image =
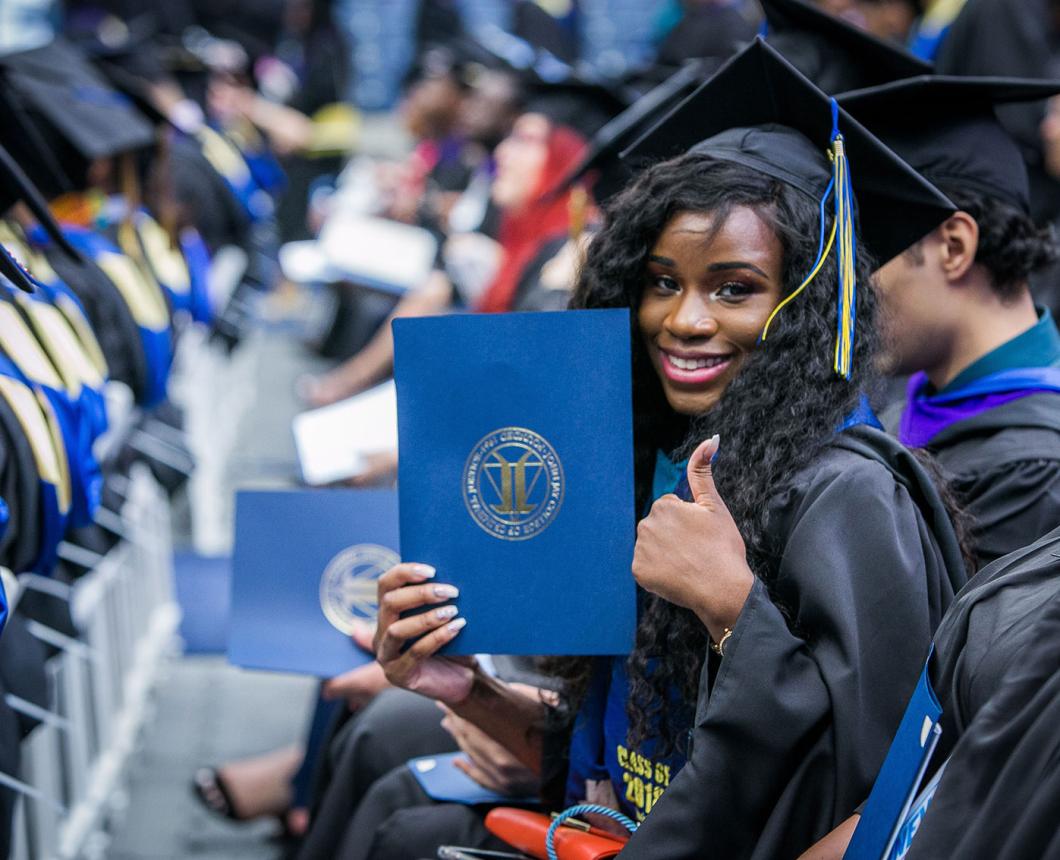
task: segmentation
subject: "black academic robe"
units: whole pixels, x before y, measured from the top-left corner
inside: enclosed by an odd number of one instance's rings
[[[985,705],[997,692],[1003,680],[1017,669],[1024,653],[1041,637],[1040,622],[1060,596],[1060,527],[1038,540],[981,570],[959,594],[937,631],[931,667],[932,684],[943,708],[941,723],[943,731],[932,761],[942,763]]]
[[[146,388],[148,375],[147,359],[141,342],[137,323],[119,289],[96,264],[82,257],[74,260],[52,242],[44,251],[50,265],[80,301],[106,360],[110,379],[125,383],[137,395]]]
[[[769,589],[757,580],[720,660],[708,652],[694,726],[689,760],[623,851],[622,858],[671,858],[716,857],[778,860],[795,857],[849,816],[868,794],[920,672],[933,632],[966,576],[958,545],[941,501],[927,474],[907,450],[881,431],[859,426],[838,436],[770,505],[768,525],[782,547],[776,579]]]
[[[41,515],[40,482],[33,450],[13,409],[4,398],[0,396],[0,448],[4,453],[2,468],[0,472],[0,497],[7,504],[9,519],[0,541],[0,564],[17,573],[28,569],[39,553],[41,536],[40,519]]]
[[[12,775],[18,775],[20,767],[20,736],[18,722],[15,714],[3,699],[6,691],[0,680],[0,772]],[[12,789],[0,786],[0,857],[9,857],[13,838],[13,818],[15,803],[18,797]]]
[[[1035,544],[982,571],[962,594],[937,634],[937,656],[933,661],[933,681],[943,707],[943,730],[934,759],[948,762],[935,795],[913,841],[907,860],[955,856],[967,860],[1016,860],[1060,857],[1060,733],[1056,732],[1060,717],[1060,528]]]
[[[1032,543],[1060,522],[1060,395],[1043,393],[1016,400],[950,426],[933,439],[929,447],[952,482],[958,498],[971,516],[974,553],[982,566]]]

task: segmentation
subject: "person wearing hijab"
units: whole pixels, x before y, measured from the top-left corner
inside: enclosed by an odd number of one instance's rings
[[[382,576],[376,654],[392,683],[438,699],[509,750],[526,767],[564,786],[565,803],[590,800],[642,820],[623,857],[775,857],[807,847],[848,815],[868,791],[901,715],[901,704],[941,615],[966,576],[962,553],[937,489],[911,453],[881,431],[861,395],[872,379],[877,342],[870,253],[889,260],[947,218],[953,205],[843,112],[768,45],[757,40],[633,146],[644,157],[685,153],[654,165],[609,205],[605,225],[591,243],[572,306],[632,310],[634,457],[640,521],[632,570],[642,590],[636,646],[629,659],[580,659],[560,664],[570,741],[547,729],[547,706],[511,690],[468,663],[435,655],[475,619],[430,607],[447,601],[443,572],[404,562]],[[445,804],[371,810],[372,801],[399,797],[400,772],[377,781],[349,828],[342,858],[417,857],[452,839],[453,813]],[[491,845],[465,811],[457,834]],[[856,176],[861,237],[853,230],[851,173]],[[569,765],[549,773],[566,752]]]
[[[529,111],[518,118],[509,136],[496,149],[497,168],[490,194],[500,213],[496,253],[498,260],[496,273],[481,296],[464,296],[465,304],[480,312],[557,309],[565,305],[574,276],[555,272],[556,280],[548,280],[547,264],[568,244],[573,227],[572,206],[582,189],[569,189],[557,197],[549,193],[580,157],[586,144],[577,132],[556,123],[543,114]],[[393,344],[389,319],[362,351],[328,374],[305,382],[305,397],[313,406],[322,406],[353,395],[385,378],[392,370]],[[454,301],[454,286],[442,271],[435,271],[421,290],[405,295],[389,318],[424,315],[441,311]]]
[[[1040,230],[1031,219],[1027,172],[1017,144],[997,120],[993,106],[1039,99],[1060,89],[1060,82],[954,77],[918,77],[840,96],[839,101],[957,204],[961,209],[908,251],[881,267],[877,277],[887,317],[888,344],[884,357],[888,372],[911,375],[902,409],[888,420],[906,446],[928,449],[938,460],[969,516],[977,565],[985,564],[1031,543],[1060,521],[1060,334],[1049,310],[1035,306],[1029,287],[1030,278],[1057,260],[1060,250],[1052,230]]]

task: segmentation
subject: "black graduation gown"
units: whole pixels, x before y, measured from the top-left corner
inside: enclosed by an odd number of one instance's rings
[[[18,775],[20,767],[20,739],[19,728],[16,716],[4,700],[6,690],[0,680],[0,771],[10,775]],[[13,838],[13,816],[15,804],[18,797],[12,789],[0,786],[0,857],[9,857]]]
[[[1060,528],[1034,544],[988,568],[971,582],[939,630],[933,672],[935,686],[943,706],[943,731],[934,758],[940,762],[950,757],[937,791],[913,841],[907,860],[955,856],[967,860],[1017,860],[1060,857],[1060,734],[1056,729],[1060,716]]]
[[[757,581],[720,659],[709,653],[701,685],[689,760],[623,851],[622,858],[672,858],[713,857],[779,860],[797,856],[848,816],[868,794],[919,674],[934,631],[966,574],[947,514],[928,475],[907,450],[881,431],[860,426],[837,437],[770,505],[770,527],[783,548],[772,594]]]
[[[1043,393],[1016,400],[950,426],[933,439],[929,448],[952,481],[959,499],[973,518],[972,533],[975,554],[981,566],[1032,543],[1060,522],[1060,395]]]
[[[960,593],[936,632],[931,671],[932,683],[943,709],[941,724],[943,731],[932,761],[939,763],[945,760],[982,708],[997,692],[1001,682],[1018,668],[1023,653],[1040,638],[1039,624],[1051,605],[1060,599],[1060,527],[1037,541],[995,562],[976,575]]]
[[[127,384],[137,396],[146,388],[148,373],[147,362],[136,321],[118,288],[96,264],[84,258],[73,259],[54,243],[50,243],[43,249],[48,262],[63,281],[80,300],[106,360],[110,378]]]
[[[33,451],[15,412],[4,398],[0,396],[0,447],[5,452],[0,479],[0,495],[7,505],[9,514],[8,524],[0,541],[0,564],[17,573],[26,570],[38,555],[41,537],[40,519],[41,515],[40,483]]]

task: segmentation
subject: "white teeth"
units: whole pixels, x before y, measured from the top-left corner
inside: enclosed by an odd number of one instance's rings
[[[722,357],[718,357],[694,359],[685,359],[671,355],[667,355],[669,362],[678,369],[689,371],[713,367],[723,363],[726,359]]]

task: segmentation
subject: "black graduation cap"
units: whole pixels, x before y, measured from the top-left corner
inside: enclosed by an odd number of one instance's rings
[[[0,126],[0,139],[44,191],[55,193],[83,187],[87,168],[92,160],[140,149],[153,144],[154,134],[150,123],[136,111],[128,97],[112,88],[79,51],[63,39],[58,39],[44,46],[0,57],[0,105],[9,121]]]
[[[993,77],[921,76],[839,95],[839,103],[874,132],[903,159],[933,183],[967,187],[1009,203],[1024,212],[1030,212],[1030,191],[1025,162],[1019,145],[998,121],[994,107],[1003,104],[1041,100],[1060,93],[1060,81]]]
[[[562,193],[591,171],[598,174],[593,187],[593,196],[600,204],[619,190],[633,173],[618,156],[625,146],[684,98],[701,82],[704,76],[704,63],[695,61],[687,64],[644,95],[598,130],[591,140],[589,148],[585,155],[557,184],[552,194]]]
[[[832,146],[833,101],[795,68],[775,49],[759,37],[630,147],[621,157],[650,158],[671,157],[693,149],[748,166],[794,186],[819,201],[834,177],[828,154]],[[932,230],[956,210],[952,203],[842,108],[835,111],[835,125],[843,137],[852,177],[862,240],[880,264],[892,259]]]
[[[804,0],[760,0],[767,29],[767,40],[807,77],[829,94],[873,86],[896,80],[930,73],[933,66],[895,45],[884,41]]]
[[[574,74],[551,81],[532,74],[525,84],[525,111],[541,113],[556,123],[570,127],[590,139],[608,122],[628,108],[632,100],[616,85],[587,79]]]
[[[956,210],[950,201],[844,111],[761,38],[757,39],[652,128],[627,153],[662,157],[689,151],[736,163],[786,183],[832,211],[833,217],[822,222],[819,258],[803,285],[814,278],[822,260],[835,251],[838,273],[836,373],[849,378],[852,371],[856,297],[855,220],[859,221],[862,241],[881,264],[893,258],[929,232]],[[764,339],[775,315],[802,290],[802,286],[777,307],[763,331]],[[831,235],[825,242],[829,222]]]
[[[70,243],[55,220],[43,196],[7,150],[0,144],[0,212],[6,211],[13,203],[20,200],[24,202],[45,231],[61,250],[72,260],[80,262],[82,259],[79,253]]]

